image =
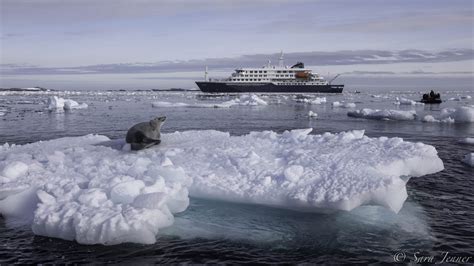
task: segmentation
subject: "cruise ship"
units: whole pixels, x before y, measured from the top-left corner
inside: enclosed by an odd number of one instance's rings
[[[284,66],[283,59],[283,54],[281,52],[278,66],[272,66],[270,60],[266,66],[259,68],[240,68],[235,70],[229,78],[220,80],[216,79],[208,79],[208,70],[206,66],[204,81],[196,81],[197,85],[202,92],[209,93],[278,93],[342,93],[344,86],[343,84],[335,85],[330,83],[340,75],[337,75],[328,81],[318,74],[312,72],[312,70],[306,68],[301,61],[290,67]]]

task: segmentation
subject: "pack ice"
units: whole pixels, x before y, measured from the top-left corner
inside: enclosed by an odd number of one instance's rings
[[[77,241],[83,244],[154,243],[160,229],[173,224],[173,214],[185,210],[189,202],[188,192],[191,196],[220,200],[258,204],[308,211],[349,210],[367,204],[384,206],[398,213],[407,197],[406,184],[408,177],[416,177],[441,171],[444,166],[434,147],[420,143],[409,143],[400,138],[370,138],[364,135],[364,131],[357,130],[335,134],[310,135],[311,129],[289,131],[279,134],[272,131],[254,132],[241,136],[232,136],[228,133],[210,130],[177,132],[162,135],[162,143],[158,146],[138,152],[129,152],[123,140],[109,140],[106,136],[94,135],[59,139],[23,145],[0,145],[0,213],[5,217],[18,219],[30,223],[35,234]]]

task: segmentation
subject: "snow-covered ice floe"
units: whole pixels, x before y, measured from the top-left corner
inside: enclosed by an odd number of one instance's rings
[[[254,94],[248,95],[245,94],[236,99],[231,100],[220,103],[191,103],[169,102],[159,101],[151,103],[153,107],[179,107],[200,108],[229,108],[233,106],[260,106],[269,105],[266,101]]]
[[[346,114],[351,117],[360,118],[380,120],[412,120],[416,119],[416,111],[412,110],[408,111],[394,110],[385,110],[387,109],[382,110],[365,108],[360,110],[350,111]]]
[[[56,96],[52,96],[48,98],[48,110],[53,111],[58,111],[76,109],[83,109],[88,108],[88,105],[85,103],[80,104],[77,102],[73,100],[69,99],[64,99]]]
[[[173,214],[185,210],[189,202],[188,191],[191,196],[218,200],[258,204],[306,211],[351,210],[361,205],[381,205],[398,213],[407,197],[406,184],[409,177],[416,177],[441,171],[444,167],[434,147],[420,143],[407,142],[400,138],[368,138],[362,129],[335,134],[309,135],[312,129],[290,130],[280,134],[270,131],[254,132],[241,136],[232,136],[228,133],[210,130],[177,132],[162,135],[162,143],[158,146],[138,152],[130,152],[123,140],[109,140],[106,136],[92,135],[59,139],[22,145],[0,145],[0,212],[4,217],[21,219],[31,223],[35,234],[71,240],[84,244],[116,244],[124,242],[154,243],[159,230],[173,224]]]
[[[466,164],[472,167],[474,167],[474,153],[469,153],[465,155],[462,161]]]
[[[441,114],[439,118],[435,118],[435,117],[431,115],[427,115],[423,118],[422,122],[433,122],[456,123],[470,123],[474,122],[474,107],[470,106],[460,106],[462,107],[450,108],[446,108],[442,109]]]

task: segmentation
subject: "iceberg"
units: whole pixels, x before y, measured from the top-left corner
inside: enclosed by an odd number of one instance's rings
[[[35,234],[75,241],[82,244],[100,244],[111,245],[126,242],[149,244],[154,243],[160,230],[173,224],[174,214],[186,210],[189,204],[189,196],[217,200],[256,204],[313,212],[345,210],[349,211],[362,205],[379,205],[398,213],[407,197],[406,184],[409,177],[417,177],[441,171],[444,167],[433,146],[417,143],[407,142],[400,138],[368,138],[361,129],[335,134],[310,135],[312,128],[286,131],[281,134],[272,131],[254,132],[241,136],[232,136],[228,133],[210,130],[176,132],[162,135],[162,143],[158,146],[138,152],[127,151],[124,140],[113,140],[101,135],[62,138],[23,145],[0,145],[0,212],[4,217],[20,219],[30,224]]]
[[[59,111],[77,109],[83,109],[88,108],[88,105],[84,103],[80,104],[77,102],[73,100],[68,99],[64,99],[56,96],[51,96],[48,100],[48,110],[51,111]]]
[[[381,120],[401,120],[399,121],[408,120],[414,120],[416,117],[416,111],[412,110],[411,111],[391,110],[382,110],[365,108],[360,110],[350,111],[346,114],[350,117],[370,119]]]

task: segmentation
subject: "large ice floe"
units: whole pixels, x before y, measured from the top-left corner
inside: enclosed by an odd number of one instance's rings
[[[47,109],[51,111],[60,111],[76,109],[83,109],[88,108],[88,105],[85,103],[80,104],[77,102],[73,100],[69,99],[64,99],[56,96],[52,96],[48,98],[48,107]]]
[[[249,95],[245,94],[238,98],[223,102],[219,103],[189,103],[173,102],[157,101],[152,103],[152,107],[178,107],[199,108],[229,108],[233,106],[261,106],[268,105],[267,102],[256,95],[252,94]]]
[[[408,111],[396,110],[382,110],[365,108],[360,110],[350,111],[346,114],[351,117],[360,118],[380,120],[412,120],[416,119],[416,111],[412,110]]]
[[[5,217],[30,223],[35,234],[77,241],[83,244],[154,243],[160,230],[173,224],[174,214],[185,210],[189,203],[188,192],[191,196],[218,200],[257,204],[312,212],[342,210],[349,211],[361,205],[381,205],[398,213],[407,197],[406,184],[409,177],[416,177],[441,171],[444,167],[434,147],[420,143],[405,142],[400,138],[368,138],[362,129],[335,134],[309,135],[312,129],[290,130],[280,134],[270,131],[254,132],[241,136],[232,136],[228,133],[210,130],[177,132],[162,135],[162,143],[158,146],[138,152],[130,152],[123,140],[109,140],[106,136],[94,135],[65,138],[22,145],[0,145],[0,213]]]

